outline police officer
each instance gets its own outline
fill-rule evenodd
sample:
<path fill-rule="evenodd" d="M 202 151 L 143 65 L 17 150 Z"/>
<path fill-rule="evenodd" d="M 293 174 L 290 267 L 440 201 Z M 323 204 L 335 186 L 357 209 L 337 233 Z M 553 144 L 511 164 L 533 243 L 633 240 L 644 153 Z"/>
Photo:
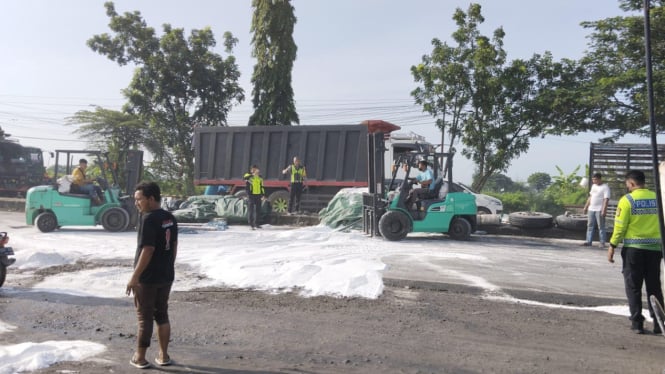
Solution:
<path fill-rule="evenodd" d="M 306 176 L 307 178 L 305 165 L 302 165 L 301 160 L 297 156 L 293 158 L 293 163 L 283 170 L 282 173 L 287 174 L 290 170 L 291 176 L 291 183 L 288 210 L 289 214 L 300 210 L 300 205 L 301 197 L 304 187 L 304 183 Z"/>
<path fill-rule="evenodd" d="M 262 228 L 258 223 L 260 219 L 260 214 L 262 199 L 264 198 L 265 192 L 262 179 L 259 174 L 260 170 L 257 165 L 252 165 L 250 172 L 245 174 L 244 178 L 246 181 L 246 190 L 248 194 L 248 222 L 252 230 L 256 228 Z"/>
<path fill-rule="evenodd" d="M 623 196 L 620 200 L 617 207 L 613 234 L 610 240 L 610 246 L 607 253 L 609 262 L 614 262 L 614 253 L 617 246 L 623 241 L 623 247 L 621 251 L 622 263 L 622 272 L 624 277 L 625 289 L 629 305 L 631 325 L 631 330 L 639 334 L 644 334 L 644 318 L 642 314 L 642 284 L 646 283 L 647 300 L 653 294 L 663 305 L 663 297 L 660 280 L 660 264 L 662 257 L 656 193 L 645 188 L 645 176 L 643 172 L 636 170 L 630 170 L 625 177 L 625 183 L 629 193 Z M 654 321 L 653 333 L 661 334 L 660 328 L 656 321 L 652 305 L 648 303 L 649 312 Z"/>

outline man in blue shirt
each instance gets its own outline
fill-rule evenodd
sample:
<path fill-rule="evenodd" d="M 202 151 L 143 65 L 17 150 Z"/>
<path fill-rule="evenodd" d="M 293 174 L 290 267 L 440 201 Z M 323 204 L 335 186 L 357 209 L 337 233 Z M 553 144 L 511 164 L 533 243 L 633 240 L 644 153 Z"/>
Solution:
<path fill-rule="evenodd" d="M 428 168 L 428 164 L 426 160 L 421 160 L 418 164 L 418 169 L 422 172 L 414 179 L 419 183 L 421 187 L 419 188 L 415 188 L 409 191 L 409 195 L 406 201 L 406 205 L 409 210 L 414 201 L 414 196 L 416 201 L 424 199 L 427 199 L 430 195 L 434 188 L 433 179 L 433 174 L 432 169 Z"/>

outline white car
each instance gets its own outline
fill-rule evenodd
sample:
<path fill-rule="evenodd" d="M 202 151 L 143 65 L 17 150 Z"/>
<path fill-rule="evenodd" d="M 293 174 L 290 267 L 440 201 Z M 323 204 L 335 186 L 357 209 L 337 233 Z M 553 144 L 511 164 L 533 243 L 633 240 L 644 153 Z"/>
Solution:
<path fill-rule="evenodd" d="M 455 182 L 453 185 L 453 190 L 457 192 L 464 192 L 469 193 L 475 196 L 478 214 L 494 214 L 501 215 L 503 210 L 503 206 L 501 200 L 487 195 L 478 193 L 474 191 L 469 187 L 459 182 Z"/>

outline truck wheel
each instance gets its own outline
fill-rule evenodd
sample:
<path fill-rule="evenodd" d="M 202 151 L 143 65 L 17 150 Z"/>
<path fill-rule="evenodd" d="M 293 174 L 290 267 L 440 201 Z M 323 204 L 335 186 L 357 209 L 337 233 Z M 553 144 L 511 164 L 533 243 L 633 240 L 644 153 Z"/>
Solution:
<path fill-rule="evenodd" d="M 6 278 L 6 274 L 7 270 L 6 271 L 6 266 L 0 264 L 0 288 L 3 285 Z"/>
<path fill-rule="evenodd" d="M 36 219 L 36 225 L 39 230 L 44 233 L 54 231 L 57 227 L 57 218 L 53 213 L 49 212 L 45 212 L 38 215 Z"/>
<path fill-rule="evenodd" d="M 379 232 L 384 238 L 390 241 L 398 241 L 404 239 L 410 231 L 410 222 L 406 215 L 398 211 L 388 211 L 379 219 Z"/>
<path fill-rule="evenodd" d="M 515 212 L 509 214 L 509 223 L 513 226 L 525 228 L 547 228 L 552 226 L 553 220 L 552 216 L 546 213 L 538 212 L 522 211 L 524 212 Z"/>
<path fill-rule="evenodd" d="M 449 229 L 448 234 L 452 239 L 457 240 L 465 240 L 463 241 L 469 240 L 472 229 L 471 225 L 467 219 L 460 217 L 455 217 L 451 222 Z"/>
<path fill-rule="evenodd" d="M 270 202 L 272 207 L 272 211 L 278 213 L 286 213 L 288 210 L 289 196 L 289 192 L 282 190 L 272 192 L 274 193 L 270 194 L 268 199 Z"/>
<path fill-rule="evenodd" d="M 581 214 L 570 214 L 568 215 L 560 215 L 555 218 L 555 221 L 558 227 L 564 229 L 578 231 L 587 231 L 588 216 Z"/>
<path fill-rule="evenodd" d="M 129 224 L 129 214 L 124 209 L 117 207 L 112 207 L 107 210 L 102 214 L 101 221 L 102 225 L 105 230 L 112 232 L 117 232 L 126 230 L 126 229 Z"/>

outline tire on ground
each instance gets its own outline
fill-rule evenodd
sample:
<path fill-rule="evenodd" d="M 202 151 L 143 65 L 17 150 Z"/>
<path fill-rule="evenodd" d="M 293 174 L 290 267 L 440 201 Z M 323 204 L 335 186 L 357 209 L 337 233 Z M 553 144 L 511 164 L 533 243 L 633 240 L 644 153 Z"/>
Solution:
<path fill-rule="evenodd" d="M 284 190 L 275 191 L 269 195 L 268 199 L 270 202 L 272 207 L 272 211 L 278 213 L 286 213 L 288 210 L 289 196 L 289 192 Z"/>
<path fill-rule="evenodd" d="M 379 219 L 379 232 L 384 238 L 390 241 L 398 241 L 404 239 L 409 232 L 411 231 L 409 218 L 404 213 L 397 211 L 388 211 Z"/>
<path fill-rule="evenodd" d="M 455 217 L 451 222 L 449 228 L 448 234 L 452 239 L 457 240 L 465 240 L 463 241 L 469 240 L 472 230 L 472 226 L 470 222 L 466 219 L 462 217 Z"/>
<path fill-rule="evenodd" d="M 58 226 L 57 221 L 57 217 L 51 212 L 43 212 L 36 217 L 35 223 L 38 229 L 42 232 L 50 232 L 55 230 Z"/>
<path fill-rule="evenodd" d="M 579 231 L 586 231 L 588 219 L 587 215 L 579 214 L 570 214 L 568 215 L 560 215 L 555 218 L 555 220 L 557 227 L 568 230 Z"/>
<path fill-rule="evenodd" d="M 130 219 L 129 215 L 127 211 L 119 207 L 112 207 L 102 213 L 101 222 L 104 229 L 110 232 L 114 232 L 125 231 L 129 224 Z"/>
<path fill-rule="evenodd" d="M 539 212 L 533 212 L 525 211 L 523 212 L 515 212 L 509 214 L 509 223 L 514 226 L 524 228 L 547 228 L 552 226 L 553 220 L 552 216 L 550 214 Z"/>

